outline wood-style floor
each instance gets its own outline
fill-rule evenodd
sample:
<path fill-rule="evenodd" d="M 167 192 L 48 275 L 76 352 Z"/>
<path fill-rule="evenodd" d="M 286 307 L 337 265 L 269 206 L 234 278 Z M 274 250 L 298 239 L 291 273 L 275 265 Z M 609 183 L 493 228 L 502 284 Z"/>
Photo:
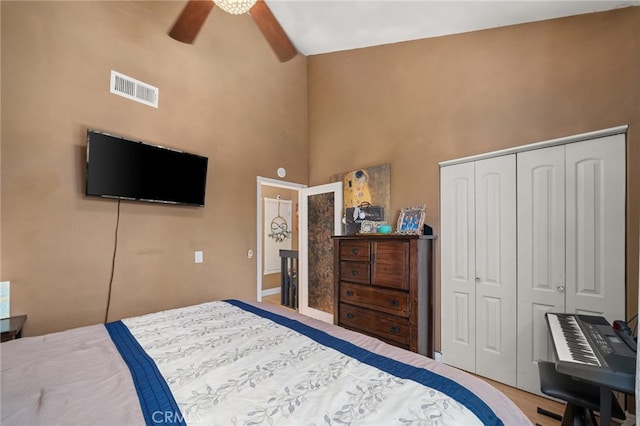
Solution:
<path fill-rule="evenodd" d="M 564 410 L 564 404 L 533 394 L 478 376 L 477 377 L 490 383 L 500 390 L 512 400 L 523 412 L 530 419 L 533 424 L 538 424 L 542 426 L 559 426 L 562 422 L 537 413 L 537 408 L 540 407 L 554 413 L 562 414 Z M 269 296 L 262 297 L 264 302 L 280 305 L 280 295 L 276 294 Z"/>
<path fill-rule="evenodd" d="M 564 404 L 524 391 L 478 376 L 480 378 L 490 383 L 500 390 L 515 403 L 530 420 L 534 425 L 551 426 L 561 426 L 561 421 L 537 413 L 537 408 L 539 407 L 551 412 L 562 415 L 564 411 Z"/>

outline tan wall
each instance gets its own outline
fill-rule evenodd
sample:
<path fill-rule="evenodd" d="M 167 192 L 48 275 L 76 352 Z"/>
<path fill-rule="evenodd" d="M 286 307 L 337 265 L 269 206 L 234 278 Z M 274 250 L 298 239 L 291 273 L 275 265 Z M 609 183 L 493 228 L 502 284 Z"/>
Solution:
<path fill-rule="evenodd" d="M 92 128 L 198 153 L 210 157 L 205 208 L 194 208 L 122 201 L 109 320 L 177 306 L 228 297 L 256 299 L 256 261 L 247 257 L 247 249 L 256 250 L 256 176 L 275 177 L 277 167 L 285 166 L 292 181 L 307 183 L 308 155 L 306 132 L 306 58 L 301 56 L 281 65 L 249 16 L 231 16 L 215 8 L 193 46 L 180 43 L 165 35 L 182 8 L 184 2 L 66 2 L 1 2 L 2 90 L 2 194 L 2 279 L 12 281 L 12 313 L 27 313 L 26 336 L 104 321 L 110 277 L 117 215 L 117 201 L 84 197 L 84 172 L 86 129 Z M 160 88 L 158 110 L 108 93 L 111 68 Z M 204 251 L 204 264 L 194 264 L 194 250 Z"/>
<path fill-rule="evenodd" d="M 627 310 L 630 316 L 637 312 L 638 272 L 638 229 L 640 198 L 640 119 L 640 7 L 450 36 L 316 56 L 308 58 L 310 185 L 325 183 L 335 173 L 389 162 L 391 166 L 391 205 L 395 221 L 400 207 L 427 203 L 426 221 L 439 233 L 439 169 L 438 162 L 535 142 L 628 124 L 627 289 Z M 439 348 L 439 319 L 436 328 Z"/>

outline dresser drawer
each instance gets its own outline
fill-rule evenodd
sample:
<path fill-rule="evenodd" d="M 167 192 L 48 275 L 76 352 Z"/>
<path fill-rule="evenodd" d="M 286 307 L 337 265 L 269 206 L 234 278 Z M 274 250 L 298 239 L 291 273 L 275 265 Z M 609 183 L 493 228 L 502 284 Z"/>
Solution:
<path fill-rule="evenodd" d="M 368 284 L 370 280 L 370 264 L 365 262 L 361 262 L 341 261 L 340 266 L 339 276 L 340 280 Z"/>
<path fill-rule="evenodd" d="M 403 318 L 382 313 L 341 303 L 339 317 L 340 325 L 371 335 L 406 346 L 409 346 L 409 320 Z"/>
<path fill-rule="evenodd" d="M 339 256 L 341 260 L 349 260 L 364 261 L 368 262 L 370 259 L 370 247 L 368 241 L 346 240 L 340 242 Z"/>
<path fill-rule="evenodd" d="M 405 292 L 346 283 L 342 282 L 340 286 L 340 302 L 352 304 L 408 318 L 409 316 L 409 294 Z"/>
<path fill-rule="evenodd" d="M 410 272 L 409 262 L 410 258 L 409 251 L 409 244 L 405 241 L 377 241 L 372 244 L 372 252 L 371 283 L 376 285 L 405 290 L 409 290 Z"/>

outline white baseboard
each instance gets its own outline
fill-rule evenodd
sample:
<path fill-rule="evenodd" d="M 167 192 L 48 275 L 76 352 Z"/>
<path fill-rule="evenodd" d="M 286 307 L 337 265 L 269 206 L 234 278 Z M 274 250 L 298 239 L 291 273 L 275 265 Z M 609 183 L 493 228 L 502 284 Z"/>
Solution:
<path fill-rule="evenodd" d="M 269 288 L 271 289 L 262 290 L 261 296 L 262 295 L 263 297 L 266 296 L 282 293 L 280 287 Z"/>

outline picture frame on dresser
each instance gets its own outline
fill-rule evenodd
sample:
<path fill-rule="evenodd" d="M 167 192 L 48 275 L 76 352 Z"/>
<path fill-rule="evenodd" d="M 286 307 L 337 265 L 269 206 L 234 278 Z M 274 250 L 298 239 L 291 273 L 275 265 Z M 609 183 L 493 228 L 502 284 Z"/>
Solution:
<path fill-rule="evenodd" d="M 422 230 L 425 219 L 426 209 L 426 205 L 421 205 L 412 207 L 402 208 L 399 215 L 397 226 L 397 233 L 410 235 L 413 234 L 422 234 Z"/>
<path fill-rule="evenodd" d="M 381 225 L 387 224 L 387 222 L 383 221 L 377 221 L 363 220 L 360 225 L 360 229 L 359 234 L 374 234 L 379 232 L 378 230 Z"/>

